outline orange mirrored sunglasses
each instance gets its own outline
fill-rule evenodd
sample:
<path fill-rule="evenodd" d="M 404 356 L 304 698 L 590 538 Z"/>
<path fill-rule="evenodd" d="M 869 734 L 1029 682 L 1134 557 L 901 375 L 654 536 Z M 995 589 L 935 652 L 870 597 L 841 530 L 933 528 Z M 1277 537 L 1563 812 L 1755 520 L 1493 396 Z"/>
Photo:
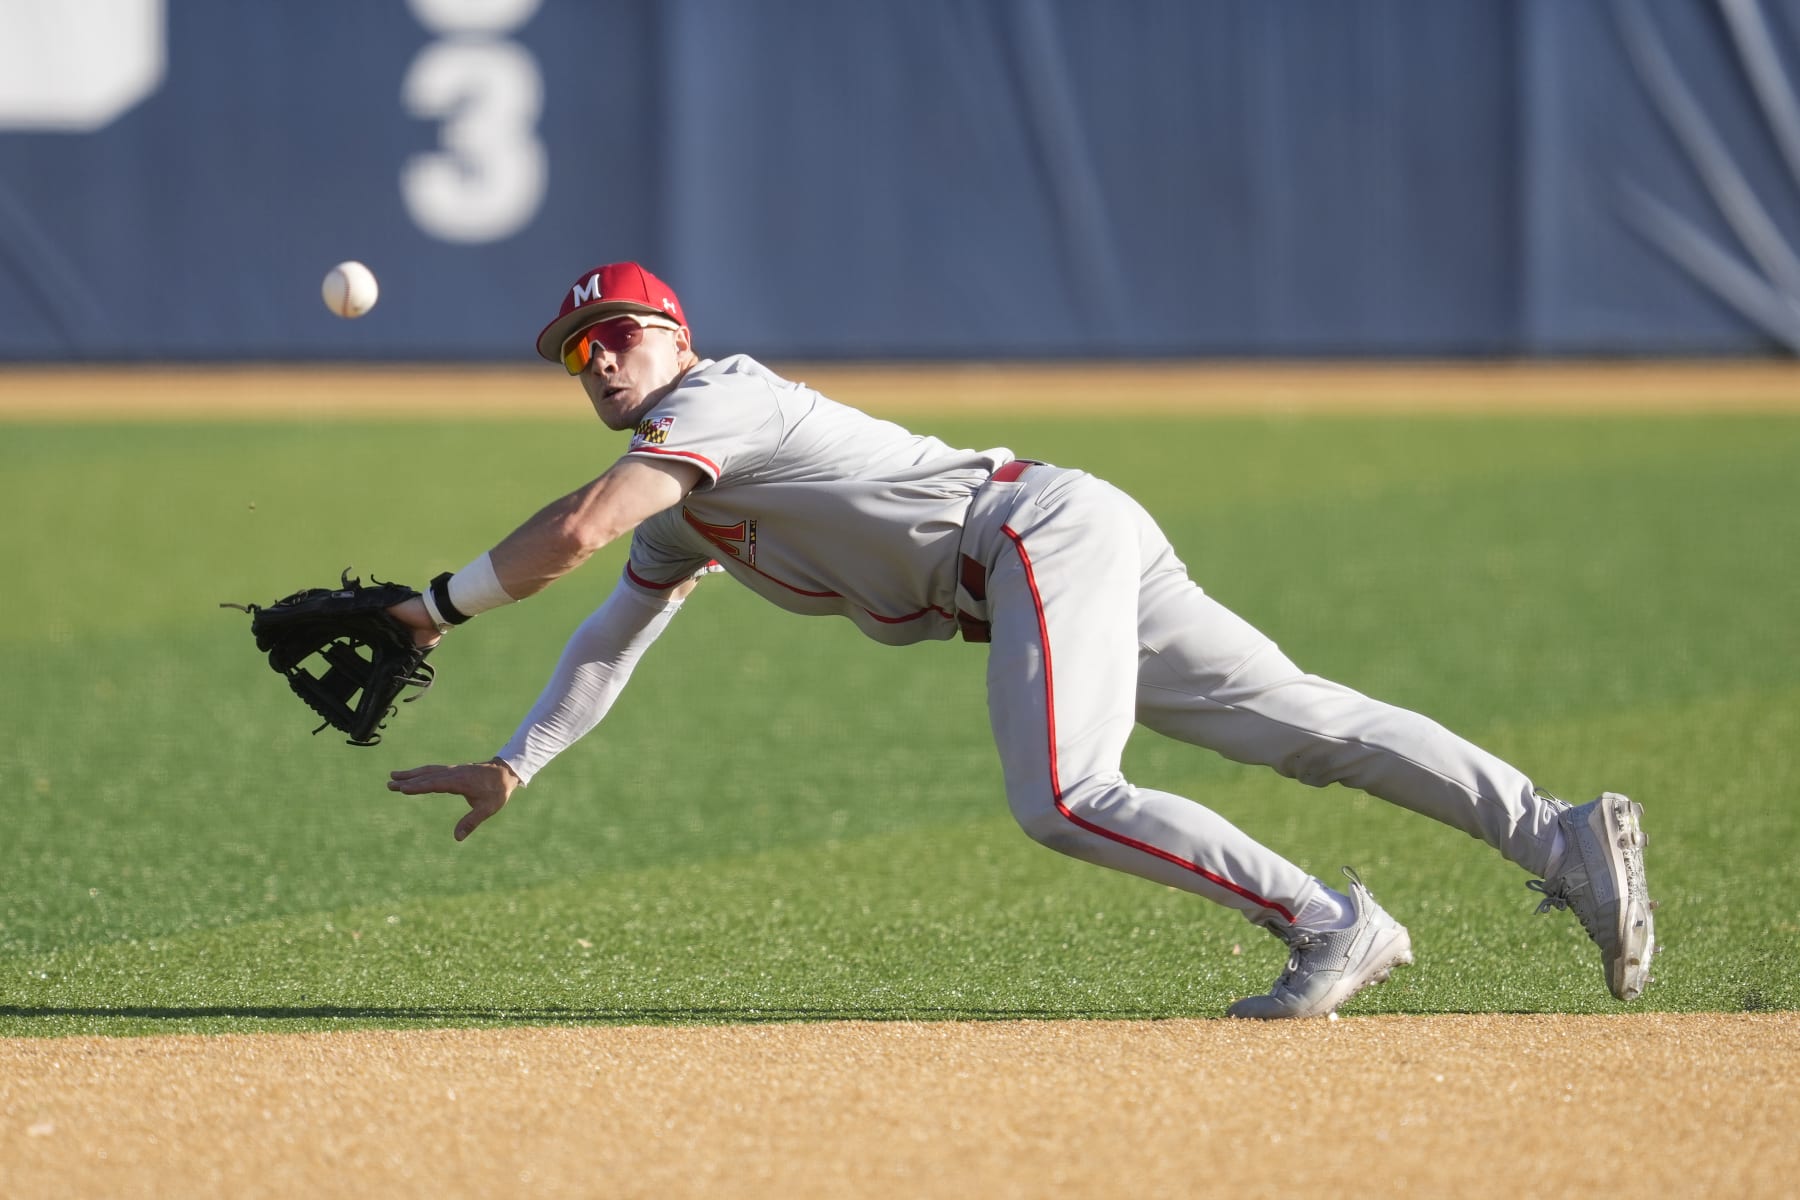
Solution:
<path fill-rule="evenodd" d="M 596 343 L 616 356 L 621 355 L 641 342 L 646 328 L 668 328 L 663 324 L 646 325 L 630 315 L 621 315 L 607 319 L 580 331 L 565 342 L 561 359 L 570 375 L 578 375 L 586 369 L 593 356 L 593 347 Z"/>

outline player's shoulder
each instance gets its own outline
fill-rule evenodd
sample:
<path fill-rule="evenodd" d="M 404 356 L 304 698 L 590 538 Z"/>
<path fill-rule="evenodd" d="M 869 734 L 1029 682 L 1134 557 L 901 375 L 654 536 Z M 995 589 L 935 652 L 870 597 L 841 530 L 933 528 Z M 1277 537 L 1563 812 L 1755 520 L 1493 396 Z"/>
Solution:
<path fill-rule="evenodd" d="M 697 424 L 723 420 L 735 425 L 767 419 L 782 407 L 787 382 L 747 356 L 739 355 L 719 360 L 703 360 L 687 372 L 677 384 L 657 403 L 653 416 L 689 415 Z"/>
<path fill-rule="evenodd" d="M 738 476 L 772 456 L 791 418 L 778 385 L 784 381 L 745 355 L 722 360 L 701 360 L 637 423 L 627 452 L 682 457 L 698 463 L 714 483 L 727 474 Z"/>
<path fill-rule="evenodd" d="M 688 414 L 695 425 L 712 426 L 720 422 L 732 427 L 785 426 L 823 399 L 802 384 L 787 380 L 748 355 L 735 355 L 717 360 L 703 360 L 688 371 L 651 414 L 662 418 Z"/>
<path fill-rule="evenodd" d="M 685 374 L 673 394 L 716 394 L 723 393 L 769 395 L 798 387 L 749 355 L 739 354 L 716 360 L 703 360 Z"/>

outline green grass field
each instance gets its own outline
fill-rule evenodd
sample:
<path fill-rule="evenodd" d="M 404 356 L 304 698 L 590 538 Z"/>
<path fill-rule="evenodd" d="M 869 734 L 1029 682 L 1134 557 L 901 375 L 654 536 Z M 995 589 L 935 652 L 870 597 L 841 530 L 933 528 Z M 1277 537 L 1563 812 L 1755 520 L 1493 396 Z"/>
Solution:
<path fill-rule="evenodd" d="M 244 614 L 218 608 L 334 579 L 342 568 L 415 582 L 467 561 L 546 500 L 596 474 L 620 448 L 598 425 L 545 423 L 10 425 L 0 428 L 0 550 L 6 570 L 0 769 L 0 1035 L 561 1022 L 735 1022 L 791 1019 L 1206 1016 L 1270 982 L 1283 950 L 1223 908 L 1043 851 L 1010 824 L 985 723 L 981 648 L 946 642 L 896 651 L 865 641 L 846 624 L 783 615 L 724 580 L 709 581 L 646 660 L 614 715 L 464 845 L 450 839 L 461 801 L 386 793 L 389 768 L 490 755 L 533 699 L 568 631 L 613 585 L 622 546 L 530 602 L 480 618 L 436 654 L 440 683 L 367 751 L 322 733 L 250 645 Z M 914 421 L 944 437 L 1083 466 L 1127 486 L 1160 518 L 1197 579 L 1315 671 L 1444 721 L 1576 800 L 1611 787 L 1645 803 L 1662 953 L 1644 1009 L 1800 1008 L 1800 804 L 1800 420 L 1789 418 L 1158 418 Z M 1319 791 L 1141 732 L 1127 763 L 1133 778 L 1197 797 L 1328 879 L 1351 862 L 1413 934 L 1419 962 L 1346 1012 L 1611 1011 L 1592 948 L 1569 913 L 1535 916 L 1523 873 L 1464 836 L 1340 787 Z"/>

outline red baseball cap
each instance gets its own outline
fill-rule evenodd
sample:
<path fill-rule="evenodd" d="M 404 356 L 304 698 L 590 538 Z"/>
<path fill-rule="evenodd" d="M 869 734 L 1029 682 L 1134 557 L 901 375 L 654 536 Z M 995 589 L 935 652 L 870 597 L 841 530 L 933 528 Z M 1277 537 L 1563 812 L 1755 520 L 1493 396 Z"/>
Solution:
<path fill-rule="evenodd" d="M 673 319 L 685 328 L 687 323 L 678 298 L 666 284 L 636 263 L 624 262 L 594 267 L 582 274 L 564 295 L 558 316 L 537 336 L 536 349 L 540 356 L 551 362 L 560 362 L 562 344 L 573 334 L 612 315 L 635 312 L 650 313 Z"/>

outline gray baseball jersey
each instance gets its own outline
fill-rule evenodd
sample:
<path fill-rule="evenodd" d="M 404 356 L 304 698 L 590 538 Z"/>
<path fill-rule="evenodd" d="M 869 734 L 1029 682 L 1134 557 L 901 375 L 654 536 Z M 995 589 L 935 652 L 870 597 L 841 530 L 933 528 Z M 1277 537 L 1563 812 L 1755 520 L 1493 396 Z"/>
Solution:
<path fill-rule="evenodd" d="M 900 644 L 955 636 L 958 538 L 972 494 L 1012 454 L 1005 450 L 961 450 L 833 401 L 802 384 L 785 380 L 745 355 L 715 361 L 702 361 L 635 429 L 628 454 L 679 459 L 699 467 L 706 478 L 683 502 L 640 524 L 632 540 L 627 578 L 648 590 L 664 590 L 715 560 L 742 583 L 785 610 L 807 615 L 844 615 L 877 642 Z"/>

